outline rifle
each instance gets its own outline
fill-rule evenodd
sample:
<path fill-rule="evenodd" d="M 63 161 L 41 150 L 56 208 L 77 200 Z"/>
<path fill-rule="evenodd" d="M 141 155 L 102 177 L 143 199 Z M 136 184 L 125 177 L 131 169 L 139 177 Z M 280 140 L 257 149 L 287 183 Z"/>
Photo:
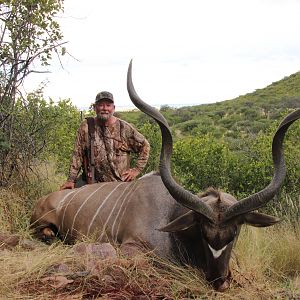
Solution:
<path fill-rule="evenodd" d="M 94 150 L 95 130 L 95 126 L 94 119 L 93 117 L 89 117 L 85 119 L 87 119 L 88 127 L 88 138 L 89 136 L 88 147 L 90 148 L 86 148 L 84 154 L 83 161 L 84 173 L 86 178 L 87 184 L 91 184 L 95 182 L 95 169 L 94 154 Z"/>
<path fill-rule="evenodd" d="M 90 157 L 88 149 L 85 149 L 83 159 L 83 180 L 87 182 L 87 184 L 89 184 L 93 183 L 93 178 L 91 165 L 89 164 L 90 158 L 89 160 L 89 155 Z"/>

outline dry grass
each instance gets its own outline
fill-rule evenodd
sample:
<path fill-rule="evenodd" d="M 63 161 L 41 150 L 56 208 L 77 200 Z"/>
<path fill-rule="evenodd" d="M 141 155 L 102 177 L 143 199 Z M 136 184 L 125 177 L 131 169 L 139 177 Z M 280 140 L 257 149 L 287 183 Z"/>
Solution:
<path fill-rule="evenodd" d="M 33 206 L 35 203 L 41 196 L 58 189 L 64 180 L 61 174 L 57 174 L 55 164 L 54 162 L 46 163 L 39 163 L 29 172 L 26 175 L 27 180 L 21 183 L 17 181 L 4 188 L 0 186 L 0 233 L 7 232 L 28 235 L 28 231 L 29 221 Z"/>
<path fill-rule="evenodd" d="M 138 256 L 133 259 L 115 258 L 101 260 L 90 257 L 84 257 L 73 254 L 67 246 L 59 244 L 48 248 L 42 247 L 30 252 L 19 250 L 3 253 L 0 260 L 0 266 L 4 272 L 1 281 L 0 294 L 8 298 L 21 299 L 58 299 L 76 297 L 88 299 L 102 296 L 107 299 L 139 299 L 143 296 L 155 299 L 180 299 L 190 296 L 194 293 L 201 294 L 205 293 L 206 283 L 198 284 L 199 276 L 196 271 L 179 268 L 142 255 Z M 66 278 L 71 282 L 59 287 L 60 280 L 54 280 L 54 276 L 61 276 Z M 59 272 L 63 268 L 68 271 Z M 188 284 L 192 284 L 193 288 L 189 288 Z M 94 267 L 91 272 L 91 263 Z M 51 280 L 43 280 L 50 277 Z"/>
<path fill-rule="evenodd" d="M 0 231 L 3 232 L 11 232 L 9 233 L 19 232 L 24 230 L 28 227 L 27 223 L 29 218 L 29 212 L 26 206 L 24 199 L 22 198 L 11 189 L 0 188 Z"/>
<path fill-rule="evenodd" d="M 282 276 L 296 276 L 300 274 L 300 226 L 293 226 L 289 224 L 281 224 L 283 225 L 278 225 L 268 228 L 261 228 L 245 227 L 242 232 L 237 247 L 238 254 L 243 258 L 243 263 L 248 267 L 252 266 L 257 269 L 258 266 L 262 271 L 263 274 L 270 273 L 271 277 L 278 278 Z"/>
<path fill-rule="evenodd" d="M 71 251 L 71 247 L 58 243 L 49 247 L 40 243 L 35 250 L 25 250 L 20 247 L 10 251 L 5 250 L 0 253 L 0 267 L 2 271 L 0 282 L 0 294 L 6 299 L 137 299 L 300 299 L 299 254 L 299 229 L 296 233 L 283 225 L 281 227 L 270 229 L 258 229 L 248 228 L 242 231 L 241 236 L 236 248 L 236 254 L 232 260 L 233 280 L 230 289 L 224 293 L 217 293 L 204 281 L 200 272 L 194 269 L 179 267 L 163 261 L 151 255 L 140 255 L 130 259 L 122 258 L 98 259 L 92 256 L 81 256 Z"/>

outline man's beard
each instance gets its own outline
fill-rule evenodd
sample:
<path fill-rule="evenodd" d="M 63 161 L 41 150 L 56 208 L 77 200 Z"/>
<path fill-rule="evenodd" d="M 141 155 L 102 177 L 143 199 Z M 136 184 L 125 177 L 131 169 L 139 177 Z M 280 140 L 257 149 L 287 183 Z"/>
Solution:
<path fill-rule="evenodd" d="M 97 114 L 97 119 L 102 122 L 105 122 L 109 120 L 113 115 L 113 113 L 108 113 L 106 114 L 100 113 Z"/>

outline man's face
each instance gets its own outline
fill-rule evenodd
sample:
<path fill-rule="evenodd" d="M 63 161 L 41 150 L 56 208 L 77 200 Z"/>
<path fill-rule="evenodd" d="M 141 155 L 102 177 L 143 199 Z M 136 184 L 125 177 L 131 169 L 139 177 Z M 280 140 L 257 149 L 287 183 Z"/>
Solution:
<path fill-rule="evenodd" d="M 105 99 L 100 101 L 95 104 L 95 111 L 97 115 L 97 117 L 101 122 L 105 122 L 109 120 L 109 118 L 113 116 L 115 110 L 115 106 L 114 105 L 111 101 Z"/>

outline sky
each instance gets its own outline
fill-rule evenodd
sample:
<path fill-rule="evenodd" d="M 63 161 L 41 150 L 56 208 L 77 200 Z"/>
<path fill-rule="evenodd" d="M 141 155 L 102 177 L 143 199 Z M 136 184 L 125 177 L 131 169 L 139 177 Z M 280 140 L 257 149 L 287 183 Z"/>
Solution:
<path fill-rule="evenodd" d="M 106 89 L 114 94 L 116 108 L 121 109 L 132 105 L 127 91 L 126 82 L 128 64 L 133 58 L 133 82 L 137 92 L 143 100 L 154 106 L 167 105 L 191 105 L 217 102 L 227 100 L 265 87 L 273 82 L 300 71 L 300 40 L 299 36 L 300 20 L 300 0 L 153 0 L 149 1 L 141 0 L 65 0 L 65 12 L 58 18 L 69 55 L 62 56 L 63 69 L 55 59 L 49 68 L 50 74 L 32 74 L 25 84 L 27 90 L 37 87 L 40 82 L 47 82 L 44 92 L 46 97 L 50 97 L 55 101 L 68 98 L 79 108 L 88 107 L 94 100 L 97 93 Z"/>

